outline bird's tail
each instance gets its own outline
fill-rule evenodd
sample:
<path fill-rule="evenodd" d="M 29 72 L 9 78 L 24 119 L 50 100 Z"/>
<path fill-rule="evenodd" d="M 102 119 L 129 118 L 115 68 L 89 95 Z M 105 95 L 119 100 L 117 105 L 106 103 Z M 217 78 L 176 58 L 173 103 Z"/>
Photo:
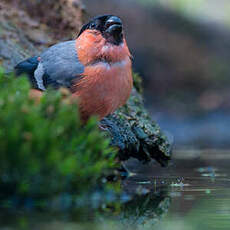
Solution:
<path fill-rule="evenodd" d="M 36 85 L 36 82 L 33 81 L 35 81 L 34 74 L 35 70 L 36 70 L 39 63 L 39 56 L 34 56 L 34 57 L 27 59 L 21 62 L 15 66 L 14 71 L 16 76 L 20 76 L 24 74 L 27 75 L 32 84 L 32 85 Z"/>

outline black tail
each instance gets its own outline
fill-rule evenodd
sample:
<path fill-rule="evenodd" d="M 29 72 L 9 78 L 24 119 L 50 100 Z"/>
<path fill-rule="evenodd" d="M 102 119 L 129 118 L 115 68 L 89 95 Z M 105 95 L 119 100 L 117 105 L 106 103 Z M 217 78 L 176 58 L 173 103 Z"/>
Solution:
<path fill-rule="evenodd" d="M 37 85 L 35 81 L 34 74 L 35 71 L 39 63 L 38 56 L 34 56 L 36 57 L 32 57 L 21 62 L 15 66 L 15 72 L 16 76 L 19 76 L 23 74 L 27 75 L 32 84 L 32 86 L 35 86 L 35 89 Z"/>

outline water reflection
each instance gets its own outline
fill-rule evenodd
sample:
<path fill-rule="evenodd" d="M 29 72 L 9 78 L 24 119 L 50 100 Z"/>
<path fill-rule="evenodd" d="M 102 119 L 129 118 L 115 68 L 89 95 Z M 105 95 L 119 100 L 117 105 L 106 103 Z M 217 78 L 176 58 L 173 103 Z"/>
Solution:
<path fill-rule="evenodd" d="M 147 189 L 151 190 L 153 195 L 155 190 L 166 191 L 171 201 L 168 211 L 163 219 L 155 225 L 150 221 L 140 225 L 135 229 L 150 229 L 165 230 L 170 229 L 196 230 L 200 229 L 204 230 L 209 229 L 230 229 L 230 171 L 229 167 L 230 159 L 230 151 L 226 150 L 222 151 L 218 150 L 205 150 L 201 151 L 195 150 L 188 151 L 180 150 L 175 153 L 173 162 L 167 169 L 161 168 L 154 164 L 150 167 L 147 166 L 137 167 L 137 162 L 129 162 L 129 168 L 135 175 L 132 180 L 130 178 L 125 182 L 125 186 L 129 192 L 131 186 L 135 187 L 134 184 L 139 185 Z"/>
<path fill-rule="evenodd" d="M 171 199 L 168 193 L 166 192 L 162 192 L 158 193 L 151 193 L 147 195 L 138 196 L 134 199 L 131 201 L 123 205 L 122 211 L 121 214 L 121 223 L 125 226 L 127 226 L 135 228 L 137 225 L 152 224 L 156 223 L 160 219 L 164 216 L 165 216 L 168 210 L 170 205 Z"/>
<path fill-rule="evenodd" d="M 211 150 L 199 151 L 192 150 L 190 151 L 178 150 L 174 155 L 173 163 L 167 168 L 161 168 L 156 162 L 149 165 L 142 165 L 133 159 L 126 164 L 132 175 L 123 181 L 122 185 L 124 192 L 119 201 L 115 199 L 107 199 L 105 194 L 94 194 L 94 198 L 82 203 L 81 207 L 73 211 L 62 209 L 65 211 L 51 211 L 47 209 L 33 210 L 7 209 L 1 210 L 0 218 L 1 228 L 6 227 L 10 229 L 99 229 L 136 229 L 179 230 L 190 230 L 229 229 L 230 223 L 230 170 L 229 166 L 230 160 L 230 151 Z M 93 207 L 89 205 L 94 203 L 93 199 L 97 201 L 97 206 Z M 106 199 L 111 201 L 103 204 Z"/>

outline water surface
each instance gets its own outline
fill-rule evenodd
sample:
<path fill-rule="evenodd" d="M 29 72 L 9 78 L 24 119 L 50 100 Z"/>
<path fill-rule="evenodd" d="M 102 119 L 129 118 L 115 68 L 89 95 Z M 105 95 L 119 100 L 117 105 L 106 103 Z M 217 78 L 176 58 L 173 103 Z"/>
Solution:
<path fill-rule="evenodd" d="M 42 210 L 34 212 L 30 210 L 2 211 L 0 217 L 1 229 L 63 229 L 108 229 L 150 229 L 165 230 L 170 229 L 183 230 L 230 229 L 230 150 L 213 150 L 179 150 L 174 153 L 174 158 L 168 168 L 162 168 L 157 163 L 153 163 L 146 165 L 141 165 L 137 160 L 131 160 L 125 164 L 130 172 L 130 177 L 124 180 L 122 184 L 125 194 L 121 203 L 115 202 L 106 208 L 101 207 L 96 211 L 90 208 L 75 210 L 75 212 L 50 212 Z M 110 210 L 105 213 L 105 209 Z M 130 196 L 134 198 L 129 200 Z"/>
<path fill-rule="evenodd" d="M 230 229 L 230 150 L 211 150 L 182 150 L 175 152 L 173 161 L 168 168 L 162 168 L 155 165 L 138 167 L 134 162 L 130 162 L 130 170 L 137 175 L 130 178 L 125 181 L 125 188 L 129 191 L 135 188 L 138 184 L 152 191 L 151 193 L 162 194 L 166 199 L 170 199 L 170 203 L 167 210 L 157 223 L 154 226 L 151 217 L 146 219 L 137 229 L 148 228 L 155 226 L 156 229 L 226 229 Z"/>

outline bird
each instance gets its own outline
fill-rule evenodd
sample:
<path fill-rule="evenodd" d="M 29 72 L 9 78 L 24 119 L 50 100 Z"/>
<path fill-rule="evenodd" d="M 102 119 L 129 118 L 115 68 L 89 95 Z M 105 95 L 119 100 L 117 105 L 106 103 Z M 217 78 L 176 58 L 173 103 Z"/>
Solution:
<path fill-rule="evenodd" d="M 80 115 L 82 120 L 86 121 L 93 115 L 98 116 L 99 120 L 112 113 L 118 108 L 124 105 L 128 99 L 131 93 L 133 85 L 132 70 L 132 58 L 125 38 L 122 20 L 120 17 L 113 15 L 100 15 L 93 18 L 87 23 L 83 25 L 76 39 L 55 44 L 47 49 L 39 55 L 26 59 L 15 66 L 15 72 L 17 76 L 27 75 L 31 83 L 33 91 L 39 95 L 50 87 L 55 89 L 68 88 L 71 93 L 71 99 L 78 101 Z"/>

